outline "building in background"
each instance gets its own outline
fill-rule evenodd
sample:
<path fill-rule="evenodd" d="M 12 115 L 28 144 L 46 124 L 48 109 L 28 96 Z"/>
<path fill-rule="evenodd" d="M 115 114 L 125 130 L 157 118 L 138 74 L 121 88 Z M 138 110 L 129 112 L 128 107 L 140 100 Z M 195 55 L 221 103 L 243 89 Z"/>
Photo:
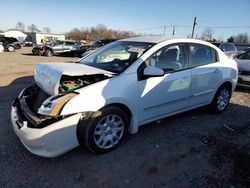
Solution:
<path fill-rule="evenodd" d="M 34 44 L 42 44 L 47 43 L 51 41 L 58 40 L 65 40 L 65 35 L 63 34 L 46 33 L 36 32 L 26 32 L 27 36 L 28 35 L 26 39 L 27 41 L 31 41 Z"/>
<path fill-rule="evenodd" d="M 28 35 L 23 32 L 16 30 L 10 30 L 3 33 L 0 33 L 2 35 L 6 37 L 12 37 L 16 38 L 21 44 L 26 38 L 27 36 Z"/>

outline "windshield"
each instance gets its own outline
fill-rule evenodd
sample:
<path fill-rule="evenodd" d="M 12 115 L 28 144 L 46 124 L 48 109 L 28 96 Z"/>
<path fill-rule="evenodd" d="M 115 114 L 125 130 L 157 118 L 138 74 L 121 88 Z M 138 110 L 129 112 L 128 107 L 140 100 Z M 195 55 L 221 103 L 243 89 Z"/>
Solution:
<path fill-rule="evenodd" d="M 121 73 L 128 67 L 143 54 L 147 50 L 155 44 L 150 43 L 138 42 L 118 41 L 110 44 L 98 50 L 83 58 L 79 63 L 91 66 L 109 71 L 116 73 Z"/>
<path fill-rule="evenodd" d="M 222 49 L 224 51 L 237 51 L 236 46 L 235 48 L 234 44 L 228 43 L 224 43 L 220 45 L 220 49 Z"/>

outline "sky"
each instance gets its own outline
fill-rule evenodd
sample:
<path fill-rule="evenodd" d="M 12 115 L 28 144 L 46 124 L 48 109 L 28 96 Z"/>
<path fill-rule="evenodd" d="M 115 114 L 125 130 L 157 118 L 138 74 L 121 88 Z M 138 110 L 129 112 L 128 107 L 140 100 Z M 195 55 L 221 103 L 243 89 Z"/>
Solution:
<path fill-rule="evenodd" d="M 213 33 L 213 37 L 220 39 L 226 39 L 233 35 L 241 33 L 247 33 L 250 37 L 250 0 L 207 0 L 205 1 L 199 0 L 112 0 L 25 0 L 1 0 L 0 7 L 0 30 L 6 30 L 10 28 L 15 28 L 18 21 L 24 22 L 25 26 L 35 24 L 40 30 L 44 27 L 49 27 L 53 33 L 64 33 L 69 31 L 73 28 L 91 27 L 100 24 L 105 24 L 109 29 L 132 31 L 138 33 L 144 33 L 158 35 L 164 35 L 164 26 L 166 26 L 165 35 L 172 36 L 173 30 L 173 25 L 175 25 L 175 35 L 178 37 L 186 37 L 191 34 L 194 17 L 197 17 L 197 24 L 195 30 L 195 36 L 199 37 L 206 27 L 210 27 Z"/>

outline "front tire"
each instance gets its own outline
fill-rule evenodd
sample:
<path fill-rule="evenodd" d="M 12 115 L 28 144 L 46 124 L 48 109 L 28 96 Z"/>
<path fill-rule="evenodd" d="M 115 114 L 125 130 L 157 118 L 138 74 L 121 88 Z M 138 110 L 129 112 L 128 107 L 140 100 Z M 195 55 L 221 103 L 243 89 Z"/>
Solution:
<path fill-rule="evenodd" d="M 46 50 L 45 53 L 46 56 L 49 57 L 53 56 L 53 54 L 51 50 Z"/>
<path fill-rule="evenodd" d="M 210 108 L 212 113 L 219 114 L 226 110 L 227 106 L 228 107 L 231 96 L 231 87 L 228 85 L 222 85 L 217 91 L 211 104 L 210 103 Z"/>
<path fill-rule="evenodd" d="M 126 113 L 119 108 L 114 106 L 109 106 L 104 108 L 97 112 L 91 113 L 88 118 L 80 122 L 77 129 L 77 135 L 79 142 L 87 147 L 91 152 L 99 154 L 109 152 L 113 150 L 118 147 L 123 139 L 128 127 L 129 122 L 129 118 L 127 117 Z"/>

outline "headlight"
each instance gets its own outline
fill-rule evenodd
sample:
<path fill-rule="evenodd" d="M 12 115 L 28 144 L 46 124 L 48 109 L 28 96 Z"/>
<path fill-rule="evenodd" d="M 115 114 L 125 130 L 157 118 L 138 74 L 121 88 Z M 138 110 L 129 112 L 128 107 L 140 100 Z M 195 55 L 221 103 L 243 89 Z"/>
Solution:
<path fill-rule="evenodd" d="M 49 116 L 54 116 L 52 117 L 59 115 L 60 112 L 64 105 L 71 99 L 77 95 L 77 93 L 71 93 L 66 95 L 62 95 L 54 96 L 50 97 L 43 102 L 41 106 L 38 110 L 38 112 L 39 114 Z"/>

